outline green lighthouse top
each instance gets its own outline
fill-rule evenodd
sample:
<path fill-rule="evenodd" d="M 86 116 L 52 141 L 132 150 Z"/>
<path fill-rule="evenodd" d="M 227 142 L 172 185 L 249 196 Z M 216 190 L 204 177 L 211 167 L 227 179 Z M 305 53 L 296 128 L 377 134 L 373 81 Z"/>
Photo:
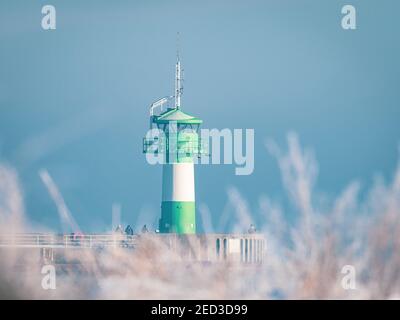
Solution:
<path fill-rule="evenodd" d="M 208 149 L 201 139 L 200 126 L 203 122 L 201 119 L 186 113 L 181 109 L 181 98 L 183 91 L 180 59 L 179 61 L 179 54 L 176 65 L 175 90 L 175 96 L 166 96 L 152 103 L 149 110 L 150 116 L 150 130 L 143 140 L 143 153 L 165 154 L 165 163 L 193 163 L 193 156 L 199 157 L 203 155 L 208 155 Z M 173 107 L 169 107 L 163 111 L 163 106 L 169 103 L 172 99 L 176 99 Z M 159 130 L 152 131 L 157 128 Z"/>
<path fill-rule="evenodd" d="M 171 108 L 160 114 L 160 115 L 156 116 L 153 122 L 157 124 L 166 124 L 170 122 L 175 122 L 179 124 L 201 124 L 202 120 L 193 116 L 190 115 L 180 110 L 180 108 Z"/>

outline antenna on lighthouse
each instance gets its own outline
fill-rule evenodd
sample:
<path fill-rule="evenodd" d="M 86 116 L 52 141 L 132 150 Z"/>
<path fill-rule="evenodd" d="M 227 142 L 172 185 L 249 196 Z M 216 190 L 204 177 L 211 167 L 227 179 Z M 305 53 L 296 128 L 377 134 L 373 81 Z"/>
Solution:
<path fill-rule="evenodd" d="M 179 51 L 179 31 L 177 34 L 177 61 L 176 65 L 175 84 L 175 107 L 180 110 L 181 104 L 181 96 L 183 92 L 183 88 L 181 83 L 182 79 L 182 72 L 180 60 Z"/>

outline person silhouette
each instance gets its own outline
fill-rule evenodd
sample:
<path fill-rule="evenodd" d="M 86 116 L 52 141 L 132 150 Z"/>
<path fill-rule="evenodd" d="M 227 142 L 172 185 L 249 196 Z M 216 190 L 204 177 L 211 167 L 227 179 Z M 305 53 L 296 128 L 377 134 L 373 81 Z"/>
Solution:
<path fill-rule="evenodd" d="M 133 230 L 131 226 L 129 224 L 125 229 L 125 234 L 129 235 L 133 235 Z"/>
<path fill-rule="evenodd" d="M 251 234 L 256 233 L 256 229 L 254 225 L 255 224 L 251 224 L 248 230 L 248 233 Z"/>
<path fill-rule="evenodd" d="M 115 230 L 115 233 L 119 233 L 123 234 L 123 230 L 121 225 L 118 225 Z"/>
<path fill-rule="evenodd" d="M 141 232 L 144 233 L 148 233 L 148 230 L 146 224 L 142 227 L 142 228 Z"/>

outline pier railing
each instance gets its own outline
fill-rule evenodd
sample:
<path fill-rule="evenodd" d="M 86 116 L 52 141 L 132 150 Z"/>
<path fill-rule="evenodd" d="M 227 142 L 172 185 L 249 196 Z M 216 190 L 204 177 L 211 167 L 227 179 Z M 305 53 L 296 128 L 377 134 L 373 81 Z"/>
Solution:
<path fill-rule="evenodd" d="M 92 234 L 88 235 L 80 234 L 69 234 L 65 235 L 59 234 L 51 234 L 21 233 L 19 234 L 14 234 L 0 235 L 0 247 L 30 247 L 69 248 L 95 248 L 118 247 L 134 247 L 137 239 L 137 235 L 113 234 Z"/>

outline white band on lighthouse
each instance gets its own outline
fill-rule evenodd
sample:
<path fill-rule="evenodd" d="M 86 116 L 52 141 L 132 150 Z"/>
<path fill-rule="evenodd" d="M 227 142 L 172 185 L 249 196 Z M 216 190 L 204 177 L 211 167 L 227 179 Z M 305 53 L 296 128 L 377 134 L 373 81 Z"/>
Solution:
<path fill-rule="evenodd" d="M 163 178 L 162 197 L 162 201 L 176 201 L 195 202 L 194 170 L 194 163 L 174 163 L 170 164 L 163 164 Z"/>

